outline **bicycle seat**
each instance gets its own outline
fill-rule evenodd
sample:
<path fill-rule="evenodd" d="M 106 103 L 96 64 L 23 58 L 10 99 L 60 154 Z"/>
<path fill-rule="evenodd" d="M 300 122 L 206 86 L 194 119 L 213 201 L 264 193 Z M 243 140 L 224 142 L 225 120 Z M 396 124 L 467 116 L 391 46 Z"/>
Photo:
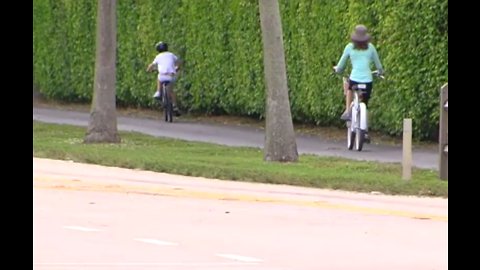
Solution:
<path fill-rule="evenodd" d="M 362 84 L 358 84 L 352 85 L 352 90 L 365 90 L 367 87 L 367 85 L 363 83 Z"/>

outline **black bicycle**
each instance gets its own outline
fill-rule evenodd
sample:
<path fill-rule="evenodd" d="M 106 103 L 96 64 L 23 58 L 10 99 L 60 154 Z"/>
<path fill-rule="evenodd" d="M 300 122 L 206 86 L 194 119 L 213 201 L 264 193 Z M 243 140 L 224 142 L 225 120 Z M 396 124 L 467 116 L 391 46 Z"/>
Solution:
<path fill-rule="evenodd" d="M 159 102 L 163 108 L 164 112 L 164 118 L 166 122 L 172 122 L 173 120 L 173 104 L 171 98 L 171 90 L 168 86 L 171 82 L 166 81 L 168 82 L 162 82 L 161 85 L 161 90 L 160 88 L 161 93 L 160 97 Z"/>

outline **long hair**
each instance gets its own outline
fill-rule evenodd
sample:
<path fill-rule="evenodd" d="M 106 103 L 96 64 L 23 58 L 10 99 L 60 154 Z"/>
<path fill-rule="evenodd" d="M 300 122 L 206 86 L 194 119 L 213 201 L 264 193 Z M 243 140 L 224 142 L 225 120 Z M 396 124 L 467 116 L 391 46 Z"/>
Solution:
<path fill-rule="evenodd" d="M 361 50 L 367 50 L 368 48 L 369 41 L 365 41 L 361 42 L 357 41 L 352 41 L 354 46 L 354 49 Z"/>

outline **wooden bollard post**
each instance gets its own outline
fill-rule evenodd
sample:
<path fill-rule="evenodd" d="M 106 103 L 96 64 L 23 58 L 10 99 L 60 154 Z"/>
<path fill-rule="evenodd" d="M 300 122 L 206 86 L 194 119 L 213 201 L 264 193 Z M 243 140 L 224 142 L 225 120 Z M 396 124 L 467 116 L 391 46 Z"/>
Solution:
<path fill-rule="evenodd" d="M 412 162 L 412 119 L 404 119 L 403 126 L 403 148 L 402 171 L 402 179 L 405 180 L 410 180 L 411 178 Z"/>

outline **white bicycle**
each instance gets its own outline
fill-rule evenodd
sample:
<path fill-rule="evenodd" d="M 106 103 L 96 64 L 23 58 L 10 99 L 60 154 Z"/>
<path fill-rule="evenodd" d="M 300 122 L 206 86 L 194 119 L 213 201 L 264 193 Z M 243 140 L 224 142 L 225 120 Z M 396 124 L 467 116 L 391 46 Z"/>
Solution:
<path fill-rule="evenodd" d="M 347 148 L 350 150 L 354 149 L 360 152 L 363 148 L 363 145 L 365 141 L 365 135 L 368 131 L 368 112 L 366 104 L 362 100 L 362 96 L 365 92 L 367 85 L 365 84 L 358 84 L 352 88 L 353 94 L 353 98 L 350 109 L 351 109 L 351 119 L 348 121 L 346 121 L 347 131 Z M 384 76 L 380 75 L 378 71 L 371 72 L 378 77 L 384 79 Z M 348 77 L 343 77 L 344 84 L 348 82 Z"/>

